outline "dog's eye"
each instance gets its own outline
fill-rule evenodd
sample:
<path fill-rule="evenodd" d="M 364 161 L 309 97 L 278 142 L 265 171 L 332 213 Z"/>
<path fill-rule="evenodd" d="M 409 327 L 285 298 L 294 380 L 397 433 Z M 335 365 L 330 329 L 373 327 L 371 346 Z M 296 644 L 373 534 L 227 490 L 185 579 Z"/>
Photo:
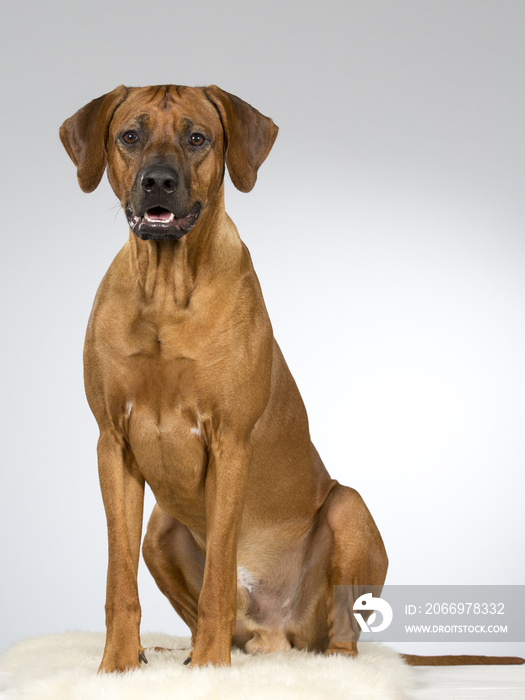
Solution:
<path fill-rule="evenodd" d="M 196 146 L 202 146 L 204 143 L 206 139 L 205 138 L 202 134 L 198 133 L 192 133 L 189 140 L 191 145 Z"/>
<path fill-rule="evenodd" d="M 137 142 L 139 137 L 138 136 L 137 132 L 133 131 L 127 131 L 121 137 L 124 142 L 125 143 L 129 145 L 133 144 Z"/>

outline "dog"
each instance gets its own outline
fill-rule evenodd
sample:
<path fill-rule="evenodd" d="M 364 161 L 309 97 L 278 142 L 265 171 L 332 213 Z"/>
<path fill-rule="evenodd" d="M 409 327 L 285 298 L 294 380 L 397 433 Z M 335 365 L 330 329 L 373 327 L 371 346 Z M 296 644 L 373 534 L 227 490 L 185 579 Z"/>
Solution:
<path fill-rule="evenodd" d="M 63 145 L 75 165 L 81 190 L 91 193 L 105 173 L 129 220 L 129 238 L 111 265 L 98 290 L 86 333 L 84 364 L 86 395 L 99 427 L 98 468 L 107 521 L 109 553 L 105 612 L 107 632 L 100 672 L 127 671 L 147 661 L 140 639 L 140 608 L 137 581 L 146 482 L 157 499 L 143 543 L 143 557 L 158 586 L 191 630 L 193 648 L 187 662 L 194 666 L 229 664 L 232 643 L 250 653 L 299 649 L 356 656 L 359 628 L 352 613 L 353 602 L 370 586 L 380 592 L 389 564 L 379 530 L 359 493 L 331 479 L 311 441 L 306 410 L 275 338 L 249 253 L 224 207 L 225 170 L 238 190 L 249 193 L 279 131 L 273 121 L 241 99 L 215 86 L 199 88 L 168 85 L 142 88 L 119 87 L 87 104 L 65 121 L 59 132 Z M 333 586 L 345 586 L 344 600 L 334 603 Z M 344 634 L 333 635 L 335 623 Z"/>

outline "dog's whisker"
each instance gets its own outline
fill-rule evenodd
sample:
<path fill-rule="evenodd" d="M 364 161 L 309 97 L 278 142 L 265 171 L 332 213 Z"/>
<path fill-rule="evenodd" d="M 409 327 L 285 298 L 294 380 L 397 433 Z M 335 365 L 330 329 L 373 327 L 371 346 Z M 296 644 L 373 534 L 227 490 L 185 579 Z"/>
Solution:
<path fill-rule="evenodd" d="M 117 220 L 121 214 L 125 217 L 125 213 L 124 213 L 121 205 L 120 202 L 116 202 L 116 203 L 105 211 L 109 214 L 114 212 L 114 217 L 113 219 L 115 223 Z"/>

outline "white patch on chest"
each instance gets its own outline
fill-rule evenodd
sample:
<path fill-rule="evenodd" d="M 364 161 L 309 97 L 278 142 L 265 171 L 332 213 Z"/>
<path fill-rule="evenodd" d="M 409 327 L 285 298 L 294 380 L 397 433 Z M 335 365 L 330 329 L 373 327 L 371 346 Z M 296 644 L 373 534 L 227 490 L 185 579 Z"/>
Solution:
<path fill-rule="evenodd" d="M 126 404 L 126 415 L 129 419 L 133 407 L 133 403 L 130 401 L 129 400 Z"/>
<path fill-rule="evenodd" d="M 191 427 L 190 432 L 194 435 L 199 436 L 197 437 L 202 438 L 202 435 L 200 423 L 195 427 Z"/>
<path fill-rule="evenodd" d="M 250 572 L 245 567 L 239 566 L 241 567 L 237 567 L 237 584 L 242 587 L 246 589 L 250 594 L 256 583 L 256 580 Z"/>

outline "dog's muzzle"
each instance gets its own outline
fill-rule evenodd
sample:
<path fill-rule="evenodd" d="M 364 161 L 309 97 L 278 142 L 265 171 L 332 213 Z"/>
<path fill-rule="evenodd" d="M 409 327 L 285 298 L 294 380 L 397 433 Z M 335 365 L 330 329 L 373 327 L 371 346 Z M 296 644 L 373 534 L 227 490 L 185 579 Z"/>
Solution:
<path fill-rule="evenodd" d="M 181 197 L 179 185 L 179 175 L 173 167 L 166 165 L 155 165 L 144 169 L 138 174 L 132 189 L 131 202 L 124 208 L 131 229 L 141 240 L 177 240 L 189 232 L 197 222 L 201 209 L 201 204 L 197 202 L 182 216 L 179 210 Z"/>
<path fill-rule="evenodd" d="M 126 213 L 129 225 L 134 234 L 143 240 L 178 240 L 190 231 L 197 221 L 201 210 L 201 204 L 197 202 L 187 215 L 182 217 L 178 217 L 171 211 L 163 207 L 157 206 L 151 208 L 145 211 L 143 215 L 134 214 L 130 207 L 126 207 Z"/>

